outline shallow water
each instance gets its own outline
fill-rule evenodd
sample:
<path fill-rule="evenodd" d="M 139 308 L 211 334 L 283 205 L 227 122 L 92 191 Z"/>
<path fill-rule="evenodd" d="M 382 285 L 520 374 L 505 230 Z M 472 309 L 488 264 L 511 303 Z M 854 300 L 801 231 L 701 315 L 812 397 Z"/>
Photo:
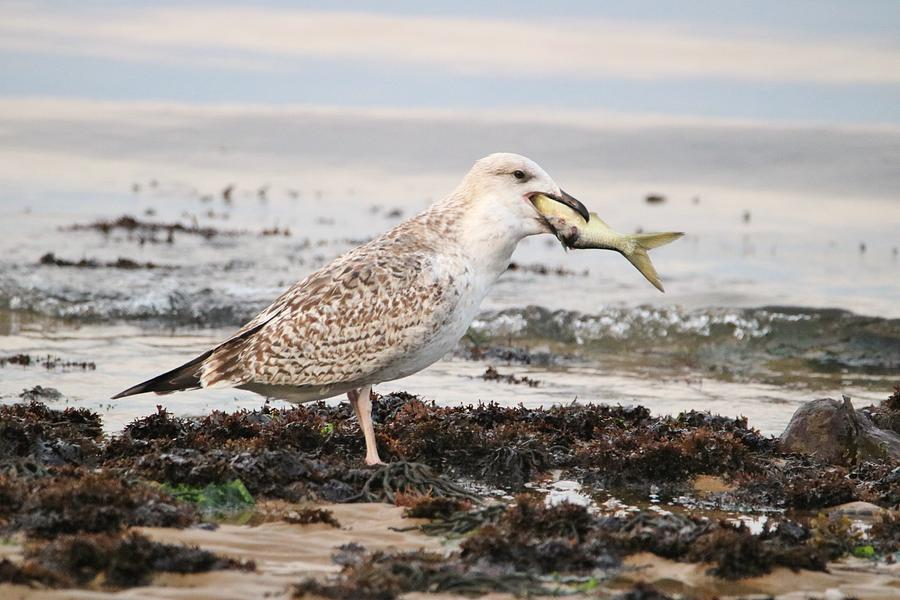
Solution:
<path fill-rule="evenodd" d="M 475 116 L 268 109 L 80 103 L 32 105 L 4 100 L 0 160 L 0 356 L 20 352 L 96 362 L 95 371 L 0 366 L 0 401 L 15 401 L 21 390 L 37 384 L 59 388 L 71 403 L 99 409 L 112 430 L 161 403 L 182 415 L 260 405 L 262 398 L 240 391 L 209 391 L 108 401 L 114 392 L 177 365 L 225 337 L 297 279 L 355 245 L 387 229 L 451 190 L 473 159 L 492 150 L 518 150 L 540 161 L 560 183 L 619 230 L 681 229 L 688 237 L 653 253 L 669 293 L 659 294 L 623 259 L 611 252 L 565 251 L 549 236 L 525 240 L 513 259 L 517 264 L 562 268 L 573 273 L 541 275 L 525 268 L 502 275 L 472 331 L 472 339 L 487 346 L 516 346 L 545 358 L 526 364 L 449 357 L 407 380 L 385 383 L 377 391 L 407 390 L 444 404 L 492 401 L 536 406 L 571 401 L 641 404 L 660 414 L 693 409 L 748 416 L 751 424 L 768 433 L 779 433 L 799 403 L 848 392 L 860 404 L 885 398 L 900 372 L 900 209 L 896 159 L 900 154 L 900 133 L 893 130 L 670 123 L 556 122 L 519 115 L 495 122 Z M 143 238 L 117 229 L 108 234 L 70 227 L 124 215 L 159 222 L 216 227 L 222 233 L 209 238 L 177 232 L 169 244 L 165 232 Z M 60 259 L 111 262 L 121 257 L 160 266 L 154 269 L 76 269 L 37 264 L 48 251 Z M 486 365 L 542 382 L 534 388 L 481 380 Z M 647 193 L 665 194 L 664 204 L 645 203 Z M 290 235 L 262 235 L 274 226 Z M 230 202 L 221 193 L 233 184 Z"/>

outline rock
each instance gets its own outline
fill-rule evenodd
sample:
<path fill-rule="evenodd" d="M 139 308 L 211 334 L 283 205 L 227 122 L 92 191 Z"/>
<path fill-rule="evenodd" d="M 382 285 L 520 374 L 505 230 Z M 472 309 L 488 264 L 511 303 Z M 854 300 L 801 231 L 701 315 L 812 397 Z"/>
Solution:
<path fill-rule="evenodd" d="M 867 415 L 854 409 L 849 397 L 845 395 L 842 402 L 827 398 L 809 402 L 796 411 L 780 439 L 782 451 L 812 455 L 827 463 L 849 465 L 864 460 L 889 458 L 900 461 L 900 435 L 878 428 Z"/>

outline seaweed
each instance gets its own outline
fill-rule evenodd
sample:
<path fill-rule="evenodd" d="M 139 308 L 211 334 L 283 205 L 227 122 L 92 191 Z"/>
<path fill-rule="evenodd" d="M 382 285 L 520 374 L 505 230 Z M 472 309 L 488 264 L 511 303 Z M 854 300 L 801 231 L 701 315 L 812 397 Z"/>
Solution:
<path fill-rule="evenodd" d="M 57 402 L 63 399 L 63 394 L 54 388 L 47 388 L 37 385 L 31 388 L 25 389 L 18 396 L 23 400 L 29 402 L 41 401 L 46 402 Z"/>
<path fill-rule="evenodd" d="M 526 273 L 547 276 L 545 275 L 570 276 L 588 276 L 590 272 L 586 269 L 579 272 L 564 268 L 560 266 L 554 267 L 549 267 L 546 265 L 537 263 L 533 264 L 521 264 L 514 262 L 510 262 L 507 268 L 508 271 Z"/>
<path fill-rule="evenodd" d="M 398 493 L 436 494 L 441 496 L 468 500 L 474 502 L 481 502 L 479 497 L 467 491 L 450 481 L 436 475 L 427 465 L 399 461 L 379 466 L 366 481 L 360 493 L 346 500 L 349 501 L 388 501 L 393 503 Z"/>
<path fill-rule="evenodd" d="M 465 499 L 457 497 L 435 496 L 430 493 L 401 493 L 395 495 L 394 501 L 397 506 L 405 507 L 404 516 L 411 518 L 438 519 L 445 519 L 458 512 L 465 512 L 472 508 L 473 503 Z"/>
<path fill-rule="evenodd" d="M 23 531 L 32 537 L 48 539 L 64 534 L 85 533 L 116 532 L 133 525 L 142 526 L 185 527 L 197 521 L 196 511 L 190 506 L 180 502 L 159 488 L 145 483 L 125 481 L 113 473 L 100 473 L 69 467 L 58 471 L 55 477 L 45 477 L 31 481 L 27 493 L 21 499 L 18 512 L 12 517 L 10 525 L 13 529 Z"/>
<path fill-rule="evenodd" d="M 482 375 L 481 378 L 487 381 L 494 381 L 518 385 L 523 384 L 529 387 L 537 387 L 541 385 L 540 381 L 530 378 L 526 376 L 520 377 L 511 374 L 501 375 L 494 367 L 489 366 Z"/>
<path fill-rule="evenodd" d="M 451 593 L 463 595 L 481 595 L 492 592 L 504 592 L 521 596 L 553 592 L 533 576 L 514 572 L 500 573 L 475 569 L 459 561 L 440 555 L 419 550 L 415 552 L 386 553 L 378 552 L 344 564 L 342 571 L 337 577 L 325 582 L 307 579 L 293 587 L 293 598 L 327 598 L 337 600 L 393 600 L 403 594 L 412 592 Z"/>
<path fill-rule="evenodd" d="M 811 520 L 811 529 L 812 533 L 811 544 L 822 552 L 830 559 L 835 559 L 852 552 L 863 540 L 863 536 L 861 532 L 853 528 L 852 523 L 846 516 L 838 513 L 829 513 L 827 514 L 820 514 Z"/>
<path fill-rule="evenodd" d="M 894 432 L 900 434 L 900 386 L 895 386 L 892 394 L 878 406 L 871 406 L 864 409 L 863 410 L 879 428 Z"/>
<path fill-rule="evenodd" d="M 437 520 L 412 528 L 416 528 L 429 535 L 437 535 L 449 537 L 460 536 L 467 534 L 487 524 L 496 523 L 505 512 L 507 508 L 504 504 L 495 504 L 489 506 L 477 508 L 473 510 L 455 512 L 445 517 L 434 516 Z"/>
<path fill-rule="evenodd" d="M 78 261 L 72 261 L 59 258 L 52 252 L 48 252 L 41 257 L 39 261 L 39 265 L 72 268 L 84 268 L 89 269 L 104 268 L 129 270 L 162 268 L 171 269 L 171 266 L 163 266 L 150 262 L 138 262 L 131 259 L 119 257 L 116 261 L 106 262 L 101 262 L 95 259 L 89 259 L 83 258 Z"/>
<path fill-rule="evenodd" d="M 781 550 L 777 544 L 769 543 L 765 534 L 752 535 L 743 523 L 736 525 L 724 522 L 716 528 L 696 540 L 684 557 L 691 562 L 703 562 L 714 563 L 714 567 L 709 570 L 712 575 L 727 579 L 738 579 L 766 574 L 779 564 L 794 568 L 807 568 L 821 571 L 825 570 L 825 559 L 813 548 L 804 548 L 802 553 L 787 553 Z"/>
<path fill-rule="evenodd" d="M 287 523 L 305 525 L 309 524 L 322 523 L 337 528 L 341 526 L 339 521 L 335 518 L 333 512 L 327 509 L 309 508 L 300 508 L 288 512 L 283 515 L 283 518 Z"/>
<path fill-rule="evenodd" d="M 712 563 L 712 574 L 729 580 L 768 573 L 775 566 L 823 570 L 828 559 L 833 556 L 803 525 L 786 520 L 756 536 L 742 524 L 736 525 L 723 521 L 716 522 L 690 515 L 662 514 L 652 511 L 641 511 L 625 517 L 594 516 L 583 507 L 564 503 L 548 506 L 533 496 L 521 495 L 496 520 L 481 526 L 461 543 L 461 559 L 469 565 L 490 564 L 523 572 L 588 574 L 598 570 L 609 572 L 617 570 L 623 557 L 636 552 L 649 552 L 678 561 Z"/>
<path fill-rule="evenodd" d="M 486 562 L 522 572 L 546 573 L 563 572 L 591 572 L 597 569 L 611 569 L 620 565 L 620 559 L 609 546 L 590 534 L 594 531 L 595 520 L 584 507 L 565 503 L 547 507 L 540 498 L 520 494 L 513 505 L 506 509 L 496 523 L 486 524 L 464 539 L 461 545 L 461 558 L 468 564 L 472 565 Z"/>
<path fill-rule="evenodd" d="M 852 480 L 846 468 L 837 466 L 826 465 L 808 456 L 793 455 L 782 458 L 780 463 L 755 473 L 740 473 L 737 490 L 725 495 L 732 497 L 735 502 L 761 506 L 805 510 L 813 510 L 836 505 L 866 497 L 876 501 L 879 499 L 871 492 L 872 481 Z"/>
<path fill-rule="evenodd" d="M 166 223 L 143 221 L 129 215 L 124 215 L 114 220 L 100 220 L 86 224 L 75 224 L 67 228 L 71 231 L 93 230 L 107 235 L 118 229 L 132 235 L 138 235 L 141 242 L 147 241 L 156 242 L 155 234 L 161 232 L 166 234 L 168 244 L 173 241 L 175 232 L 191 235 L 195 235 L 208 239 L 223 235 L 235 235 L 237 232 L 222 231 L 212 227 L 201 227 L 195 224 L 187 226 L 180 223 Z"/>
<path fill-rule="evenodd" d="M 18 354 L 0 357 L 0 368 L 9 365 L 17 365 L 25 367 L 34 366 L 39 366 L 44 367 L 47 371 L 58 369 L 64 370 L 69 369 L 92 370 L 96 370 L 96 363 L 89 361 L 67 361 L 57 356 L 50 354 L 41 356 L 25 354 Z M 34 390 L 43 389 L 41 386 L 35 386 Z M 41 399 L 39 394 L 35 399 Z"/>
<path fill-rule="evenodd" d="M 29 366 L 33 360 L 31 356 L 26 354 L 16 354 L 12 355 L 0 357 L 0 367 L 3 367 L 9 364 L 25 366 Z"/>
<path fill-rule="evenodd" d="M 372 554 L 350 547 L 340 552 L 342 575 L 326 583 L 304 582 L 295 592 L 342 598 L 358 587 L 368 597 L 387 598 L 415 590 L 542 592 L 575 588 L 617 571 L 627 555 L 645 551 L 678 561 L 709 562 L 715 576 L 737 578 L 765 573 L 777 566 L 823 570 L 826 561 L 851 553 L 876 556 L 897 551 L 897 514 L 882 516 L 868 540 L 859 539 L 838 517 L 819 517 L 808 526 L 794 515 L 771 517 L 767 528 L 755 536 L 745 527 L 696 515 L 645 510 L 609 516 L 567 502 L 548 506 L 540 493 L 520 493 L 549 471 L 584 484 L 670 492 L 689 488 L 697 475 L 715 475 L 730 482 L 728 490 L 709 494 L 706 500 L 808 511 L 854 499 L 895 506 L 900 470 L 888 461 L 869 461 L 850 468 L 825 465 L 811 457 L 781 453 L 777 443 L 749 427 L 746 421 L 691 411 L 675 417 L 653 417 L 646 408 L 576 404 L 536 410 L 487 404 L 465 407 L 439 407 L 402 392 L 377 398 L 373 411 L 379 445 L 393 462 L 373 468 L 358 466 L 363 449 L 357 423 L 346 405 L 311 404 L 294 408 L 212 413 L 200 418 L 177 418 L 163 408 L 126 426 L 120 435 L 104 439 L 99 415 L 83 409 L 55 410 L 37 402 L 0 406 L 0 533 L 24 532 L 35 551 L 24 564 L 0 563 L 0 579 L 43 585 L 66 585 L 41 570 L 58 560 L 66 581 L 89 586 L 100 580 L 128 586 L 166 565 L 153 546 L 123 536 L 130 526 L 183 527 L 198 522 L 204 514 L 251 509 L 265 517 L 266 504 L 255 508 L 254 499 L 385 501 L 406 507 L 406 516 L 431 519 L 417 528 L 429 534 L 464 537 L 457 552 L 437 558 L 424 553 Z M 461 480 L 471 478 L 518 494 L 510 505 L 484 504 Z M 277 518 L 298 524 L 319 523 L 340 526 L 328 510 L 304 508 L 279 511 Z M 178 561 L 203 566 L 209 559 L 188 554 Z M 119 549 L 125 562 L 109 563 L 109 548 Z M 42 542 L 65 540 L 58 548 Z"/>
<path fill-rule="evenodd" d="M 49 466 L 70 465 L 93 465 L 99 460 L 102 429 L 100 417 L 96 413 L 80 408 L 52 409 L 41 403 L 33 402 L 0 406 L 0 468 L 7 468 L 22 474 L 34 474 Z"/>
<path fill-rule="evenodd" d="M 235 479 L 223 484 L 210 484 L 202 488 L 182 484 L 178 485 L 163 485 L 163 489 L 176 499 L 193 504 L 200 512 L 208 514 L 219 514 L 245 511 L 251 509 L 256 505 L 254 499 L 240 479 Z"/>
<path fill-rule="evenodd" d="M 55 572 L 39 564 L 28 562 L 24 564 L 17 564 L 7 558 L 3 558 L 0 562 L 0 583 L 6 583 L 10 584 L 46 587 L 60 587 L 68 583 L 68 580 L 61 577 Z"/>
<path fill-rule="evenodd" d="M 660 592 L 654 587 L 644 583 L 637 583 L 634 588 L 625 592 L 619 594 L 615 596 L 615 600 L 672 600 L 671 597 Z"/>
<path fill-rule="evenodd" d="M 102 574 L 102 584 L 108 587 L 130 587 L 147 584 L 155 572 L 194 573 L 225 569 L 255 570 L 255 565 L 251 562 L 225 558 L 199 548 L 155 542 L 135 532 L 123 536 L 106 534 L 71 536 L 61 536 L 50 542 L 28 548 L 25 564 L 29 568 L 49 571 L 58 579 L 54 584 L 85 586 L 93 582 Z"/>
<path fill-rule="evenodd" d="M 876 517 L 868 533 L 868 537 L 874 550 L 880 554 L 887 555 L 900 551 L 900 511 L 887 511 Z"/>

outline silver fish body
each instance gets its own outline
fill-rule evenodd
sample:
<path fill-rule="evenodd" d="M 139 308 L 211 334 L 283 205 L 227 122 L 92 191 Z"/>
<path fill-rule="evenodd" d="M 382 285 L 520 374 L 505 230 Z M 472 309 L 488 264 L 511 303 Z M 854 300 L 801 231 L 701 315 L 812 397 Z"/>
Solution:
<path fill-rule="evenodd" d="M 568 248 L 581 249 L 604 249 L 617 251 L 633 264 L 650 283 L 663 293 L 664 287 L 648 255 L 648 251 L 676 240 L 685 235 L 680 232 L 671 232 L 624 234 L 615 231 L 592 211 L 589 221 L 585 221 L 576 211 L 543 195 L 536 195 L 532 200 L 536 208 L 544 217 L 560 241 Z"/>

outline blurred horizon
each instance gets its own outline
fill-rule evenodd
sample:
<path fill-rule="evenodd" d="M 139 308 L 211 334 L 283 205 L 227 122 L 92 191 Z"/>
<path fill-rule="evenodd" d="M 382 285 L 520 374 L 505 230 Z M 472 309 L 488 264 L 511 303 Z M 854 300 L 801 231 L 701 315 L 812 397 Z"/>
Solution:
<path fill-rule="evenodd" d="M 359 2 L 193 2 L 6 2 L 0 11 L 1 98 L 47 98 L 128 103 L 148 100 L 205 105 L 296 105 L 351 108 L 428 109 L 462 112 L 484 109 L 566 113 L 599 112 L 614 116 L 638 116 L 825 125 L 900 126 L 900 4 L 893 2 L 762 2 L 716 1 L 560 2 L 550 8 L 536 2 L 371 3 Z"/>

